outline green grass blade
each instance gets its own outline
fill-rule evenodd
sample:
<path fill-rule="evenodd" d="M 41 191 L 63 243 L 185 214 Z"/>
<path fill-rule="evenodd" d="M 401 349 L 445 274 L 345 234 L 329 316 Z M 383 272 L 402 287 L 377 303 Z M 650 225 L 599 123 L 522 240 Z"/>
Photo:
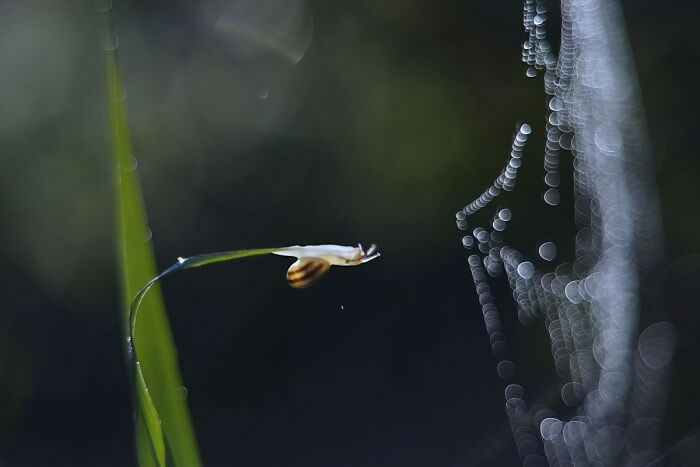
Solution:
<path fill-rule="evenodd" d="M 133 365 L 134 371 L 133 380 L 136 387 L 136 397 L 138 400 L 138 405 L 141 409 L 138 415 L 137 424 L 138 442 L 145 442 L 142 446 L 138 444 L 138 451 L 139 461 L 141 465 L 165 465 L 165 444 L 163 439 L 161 423 L 148 390 L 139 364 L 137 362 Z"/>
<path fill-rule="evenodd" d="M 252 249 L 244 250 L 239 250 L 205 254 L 184 258 L 178 263 L 182 265 L 182 269 L 194 268 L 209 264 L 233 260 L 251 256 L 268 254 L 282 249 L 280 246 L 275 248 Z"/>
<path fill-rule="evenodd" d="M 130 306 L 129 323 L 129 337 L 128 342 L 134 343 L 130 350 L 134 355 L 131 360 L 138 364 L 139 359 L 135 355 L 135 349 L 137 345 L 135 341 L 137 319 L 138 313 L 141 308 L 147 293 L 159 280 L 166 276 L 179 270 L 195 268 L 214 263 L 223 262 L 253 256 L 269 254 L 280 249 L 280 247 L 272 248 L 238 250 L 198 255 L 187 258 L 181 258 L 173 265 L 146 283 L 146 284 L 135 296 Z"/>
<path fill-rule="evenodd" d="M 145 315 L 132 339 L 138 341 L 139 361 L 131 363 L 135 411 L 137 457 L 142 466 L 165 466 L 167 457 L 177 466 L 196 467 L 201 463 L 188 408 L 181 392 L 181 381 L 175 348 L 160 289 L 157 287 L 140 303 Z M 119 252 L 122 301 L 124 308 L 123 322 L 125 335 L 130 333 L 128 318 L 131 300 L 157 272 L 152 244 L 147 239 L 147 218 L 139 179 L 134 166 L 123 83 L 121 79 L 111 19 L 111 11 L 99 11 L 105 26 L 107 42 L 105 53 L 109 122 L 112 135 L 112 149 L 116 167 L 114 180 L 117 248 Z"/>

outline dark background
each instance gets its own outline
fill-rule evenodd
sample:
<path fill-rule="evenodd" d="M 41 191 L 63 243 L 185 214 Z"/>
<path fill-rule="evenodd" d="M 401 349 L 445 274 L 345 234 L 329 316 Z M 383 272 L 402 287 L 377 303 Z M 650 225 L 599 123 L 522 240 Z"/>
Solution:
<path fill-rule="evenodd" d="M 516 192 L 498 199 L 514 211 L 506 241 L 534 259 L 538 240 L 556 240 L 562 260 L 571 259 L 574 233 L 570 178 L 564 177 L 561 207 L 545 209 L 541 201 L 544 100 L 541 77 L 527 80 L 521 59 L 522 11 L 521 2 L 359 0 L 342 2 L 308 1 L 314 29 L 309 45 L 280 40 L 298 55 L 235 40 L 216 31 L 215 21 L 232 2 L 152 1 L 114 2 L 135 149 L 159 265 L 163 269 L 178 256 L 232 249 L 296 244 L 377 242 L 383 257 L 359 268 L 334 268 L 318 286 L 299 291 L 285 285 L 286 258 L 262 257 L 180 273 L 163 284 L 200 448 L 205 465 L 286 466 L 434 466 L 513 465 L 519 463 L 504 409 L 503 382 L 498 377 L 453 214 L 489 185 L 507 157 L 515 124 L 527 121 L 533 126 Z M 3 265 L 0 275 L 0 465 L 132 465 L 134 460 L 129 389 L 122 351 L 112 232 L 111 161 L 107 136 L 98 23 L 90 1 L 0 1 L 0 256 Z M 698 112 L 700 46 L 694 2 L 623 2 L 655 158 L 665 233 L 665 263 L 642 280 L 643 324 L 670 318 L 679 336 L 663 442 L 665 448 L 698 426 L 698 286 L 700 282 Z M 526 402 L 556 404 L 559 388 L 542 325 L 525 328 L 518 323 L 505 281 L 496 281 L 494 288 L 518 368 L 514 381 L 526 386 Z M 558 43 L 556 10 L 549 24 L 553 44 Z"/>

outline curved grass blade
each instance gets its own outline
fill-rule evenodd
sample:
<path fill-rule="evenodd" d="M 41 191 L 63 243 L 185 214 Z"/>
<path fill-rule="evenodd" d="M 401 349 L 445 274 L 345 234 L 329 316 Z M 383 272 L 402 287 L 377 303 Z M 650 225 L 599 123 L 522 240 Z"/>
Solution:
<path fill-rule="evenodd" d="M 149 387 L 144 377 L 140 362 L 141 352 L 137 352 L 137 348 L 147 344 L 151 334 L 145 332 L 139 333 L 144 339 L 137 339 L 136 328 L 138 313 L 143 304 L 148 313 L 159 312 L 152 307 L 144 305 L 147 293 L 161 278 L 180 270 L 198 267 L 213 263 L 233 260 L 251 256 L 268 254 L 280 248 L 267 248 L 204 254 L 187 258 L 179 258 L 176 263 L 146 283 L 144 287 L 138 291 L 130 305 L 128 319 L 128 352 L 134 390 L 134 399 L 137 403 L 137 452 L 140 465 L 166 466 L 166 447 L 170 449 L 176 465 L 195 465 L 181 462 L 177 455 L 176 447 L 163 441 L 163 431 L 157 409 L 150 395 Z M 161 289 L 157 289 L 156 299 L 162 301 Z M 164 420 L 168 420 L 164 413 Z"/>
<path fill-rule="evenodd" d="M 147 293 L 160 279 L 179 270 L 195 268 L 214 263 L 229 261 L 246 257 L 269 254 L 281 250 L 280 246 L 275 248 L 251 249 L 230 251 L 205 254 L 184 258 L 179 258 L 177 262 L 149 281 L 136 295 L 131 303 L 129 315 L 129 342 L 132 344 L 130 350 L 133 351 L 135 346 L 133 340 L 138 312 Z M 132 358 L 132 360 L 139 361 Z"/>
<path fill-rule="evenodd" d="M 134 399 L 138 401 L 139 413 L 137 421 L 137 453 L 140 465 L 165 465 L 165 445 L 162 432 L 161 423 L 143 377 L 140 365 L 137 361 L 133 366 L 134 371 L 132 376 L 135 386 Z"/>
<path fill-rule="evenodd" d="M 295 256 L 302 257 L 306 252 L 316 255 L 320 254 L 333 264 L 354 265 L 361 264 L 380 256 L 373 244 L 366 253 L 361 247 L 343 247 L 335 245 L 301 246 L 238 250 L 198 255 L 187 258 L 178 258 L 177 262 L 147 282 L 135 295 L 130 305 L 128 319 L 128 351 L 132 374 L 132 379 L 136 393 L 135 398 L 138 402 L 140 416 L 136 429 L 145 429 L 150 438 L 151 444 L 139 450 L 139 455 L 155 457 L 159 465 L 164 465 L 165 448 L 173 448 L 170 442 L 164 443 L 159 412 L 156 405 L 150 397 L 150 387 L 141 369 L 142 347 L 147 348 L 151 334 L 141 331 L 140 322 L 148 323 L 149 314 L 154 312 L 153 307 L 147 307 L 148 292 L 164 277 L 181 270 L 195 268 L 214 263 L 274 253 L 284 256 Z M 159 288 L 155 297 L 162 301 Z M 144 461 L 140 459 L 141 465 L 151 465 Z M 169 434 L 166 427 L 165 433 L 167 441 Z M 162 421 L 168 420 L 163 413 Z M 144 307 L 142 315 L 138 313 Z M 140 437 L 136 442 L 141 442 Z"/>
<path fill-rule="evenodd" d="M 131 378 L 133 396 L 137 458 L 141 466 L 165 466 L 167 462 L 178 466 L 197 467 L 201 462 L 188 408 L 180 393 L 181 381 L 176 352 L 161 292 L 158 287 L 142 303 L 142 308 L 148 311 L 139 326 L 139 364 L 132 365 Z M 123 308 L 123 328 L 125 336 L 131 336 L 128 318 L 131 300 L 157 272 L 152 243 L 146 240 L 147 220 L 139 178 L 134 166 L 123 83 L 121 79 L 117 54 L 117 42 L 112 24 L 111 7 L 98 9 L 99 19 L 103 24 L 103 44 L 108 100 L 108 112 L 113 156 L 116 168 L 114 181 L 117 249 L 119 253 L 121 293 Z"/>

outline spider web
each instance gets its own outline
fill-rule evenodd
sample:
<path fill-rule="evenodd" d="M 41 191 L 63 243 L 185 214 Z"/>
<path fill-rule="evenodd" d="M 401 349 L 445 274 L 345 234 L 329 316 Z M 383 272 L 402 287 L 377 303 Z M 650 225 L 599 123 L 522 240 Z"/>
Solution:
<path fill-rule="evenodd" d="M 547 331 L 554 369 L 562 381 L 560 398 L 572 411 L 566 417 L 542 404 L 527 404 L 523 386 L 513 383 L 505 388 L 506 412 L 523 465 L 647 465 L 662 458 L 659 445 L 672 356 L 675 349 L 675 331 L 669 322 L 654 323 L 639 333 L 640 296 L 639 276 L 660 262 L 663 237 L 660 212 L 639 91 L 620 6 L 613 0 L 561 0 L 561 43 L 556 57 L 546 34 L 548 11 L 544 0 L 523 1 L 523 24 L 527 37 L 521 49 L 528 79 L 542 74 L 547 105 L 545 133 L 543 202 L 551 207 L 560 204 L 560 153 L 570 152 L 573 163 L 573 215 L 576 227 L 574 262 L 556 264 L 557 248 L 553 242 L 542 243 L 537 250 L 541 258 L 554 266 L 541 270 L 504 239 L 507 226 L 514 214 L 507 207 L 495 211 L 487 228 L 477 226 L 461 240 L 470 253 L 468 261 L 500 377 L 508 382 L 515 372 L 515 363 L 507 359 L 510 348 L 489 282 L 504 275 L 515 298 L 519 320 L 524 324 L 543 322 Z M 471 219 L 505 191 L 514 190 L 526 143 L 533 129 L 525 123 L 517 128 L 505 167 L 489 188 L 455 215 L 458 229 L 467 231 Z"/>

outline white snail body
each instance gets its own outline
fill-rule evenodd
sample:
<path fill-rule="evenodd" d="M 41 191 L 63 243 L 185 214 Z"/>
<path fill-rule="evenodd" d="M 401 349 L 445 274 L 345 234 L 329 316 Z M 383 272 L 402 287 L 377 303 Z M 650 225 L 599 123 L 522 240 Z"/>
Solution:
<path fill-rule="evenodd" d="M 361 245 L 353 247 L 334 245 L 323 245 L 301 246 L 297 245 L 280 249 L 272 253 L 283 256 L 297 257 L 297 260 L 289 268 L 286 275 L 289 286 L 296 288 L 305 288 L 312 285 L 326 274 L 332 265 L 345 266 L 353 266 L 362 264 L 380 256 L 375 245 L 371 245 L 369 249 L 365 252 Z"/>

